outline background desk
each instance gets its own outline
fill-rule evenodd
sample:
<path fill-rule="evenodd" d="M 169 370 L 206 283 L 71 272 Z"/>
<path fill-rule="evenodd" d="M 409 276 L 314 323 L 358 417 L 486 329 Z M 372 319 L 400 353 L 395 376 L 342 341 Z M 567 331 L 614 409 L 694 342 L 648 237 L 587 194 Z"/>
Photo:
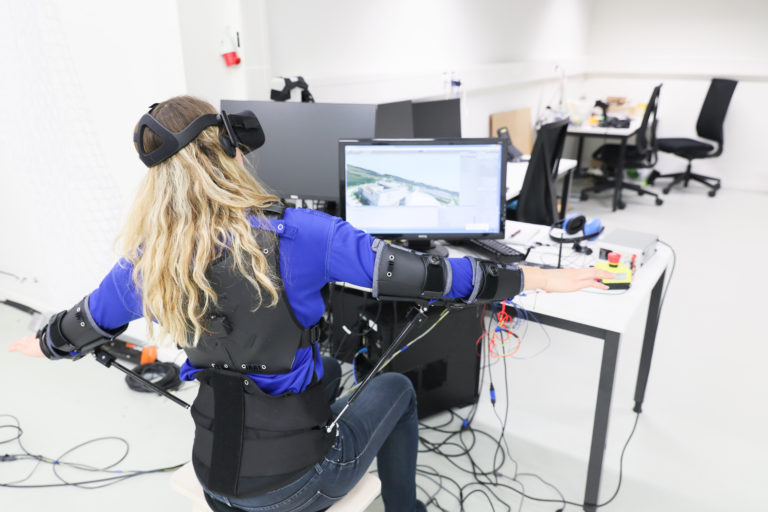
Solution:
<path fill-rule="evenodd" d="M 611 138 L 620 140 L 620 146 L 619 164 L 616 170 L 616 175 L 612 208 L 613 212 L 617 209 L 621 196 L 621 184 L 623 180 L 627 140 L 637 133 L 641 125 L 640 120 L 632 120 L 628 128 L 618 128 L 600 127 L 585 125 L 568 127 L 567 134 L 578 137 L 577 164 L 580 168 L 582 156 L 584 139 L 589 137 L 606 139 Z"/>
<path fill-rule="evenodd" d="M 519 162 L 508 162 L 506 173 L 506 200 L 510 201 L 519 195 L 522 188 L 529 162 L 527 161 Z M 572 171 L 579 165 L 577 160 L 561 158 L 559 162 L 557 177 L 564 177 L 561 200 L 560 211 L 560 216 L 563 217 L 565 213 L 573 175 Z"/>
<path fill-rule="evenodd" d="M 656 335 L 666 272 L 672 262 L 672 253 L 668 247 L 658 244 L 656 253 L 636 272 L 630 289 L 625 291 L 610 291 L 602 292 L 591 290 L 566 294 L 554 293 L 529 293 L 515 298 L 516 304 L 534 313 L 541 323 L 603 340 L 603 349 L 587 475 L 584 503 L 586 511 L 595 511 L 599 498 L 599 490 L 619 343 L 623 334 L 627 333 L 634 313 L 647 307 L 646 323 L 634 397 L 634 412 L 641 412 L 646 388 Z M 539 241 L 549 243 L 549 227 L 509 221 L 506 228 L 507 233 L 521 232 L 512 240 L 528 243 Z M 549 248 L 531 250 L 528 260 L 542 262 L 542 251 Z"/>

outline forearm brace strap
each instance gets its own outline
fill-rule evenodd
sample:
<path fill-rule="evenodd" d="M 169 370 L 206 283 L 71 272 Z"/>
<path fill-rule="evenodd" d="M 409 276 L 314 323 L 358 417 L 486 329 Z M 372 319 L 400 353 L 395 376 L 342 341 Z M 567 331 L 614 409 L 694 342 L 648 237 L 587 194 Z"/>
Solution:
<path fill-rule="evenodd" d="M 113 339 L 126 330 L 127 324 L 110 331 L 105 330 L 98 326 L 91 316 L 88 304 L 88 295 L 69 310 L 61 312 L 53 316 L 47 325 L 38 334 L 41 349 L 48 359 L 73 358 L 78 358 L 104 343 Z"/>
<path fill-rule="evenodd" d="M 469 257 L 473 267 L 473 291 L 466 303 L 487 303 L 507 300 L 519 294 L 522 290 L 522 273 L 517 267 L 505 266 L 492 262 Z"/>
<path fill-rule="evenodd" d="M 392 245 L 377 239 L 371 248 L 376 252 L 372 290 L 372 294 L 376 299 L 395 300 L 429 300 L 441 298 L 450 291 L 452 282 L 452 273 L 450 264 L 442 257 L 417 252 L 401 247 Z"/>

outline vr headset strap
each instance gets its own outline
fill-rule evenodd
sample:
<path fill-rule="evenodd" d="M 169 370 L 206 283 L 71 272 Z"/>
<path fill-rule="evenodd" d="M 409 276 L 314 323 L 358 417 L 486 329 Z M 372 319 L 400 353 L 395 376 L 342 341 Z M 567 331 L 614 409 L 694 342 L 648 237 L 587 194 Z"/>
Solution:
<path fill-rule="evenodd" d="M 169 158 L 191 142 L 207 127 L 219 124 L 218 114 L 205 114 L 195 119 L 182 132 L 172 132 L 159 123 L 151 114 L 147 113 L 140 119 L 139 128 L 134 135 L 134 141 L 137 146 L 141 160 L 149 167 L 156 165 Z M 161 138 L 162 142 L 158 148 L 148 154 L 143 147 L 143 132 L 147 127 Z"/>

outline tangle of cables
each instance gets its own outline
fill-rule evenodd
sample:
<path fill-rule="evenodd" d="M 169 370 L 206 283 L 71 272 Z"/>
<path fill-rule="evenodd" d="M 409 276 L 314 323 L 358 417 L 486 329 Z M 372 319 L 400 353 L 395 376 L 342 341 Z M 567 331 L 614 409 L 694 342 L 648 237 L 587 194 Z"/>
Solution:
<path fill-rule="evenodd" d="M 18 446 L 19 452 L 0 454 L 0 464 L 11 463 L 22 465 L 25 461 L 32 461 L 31 469 L 21 468 L 13 473 L 26 473 L 18 479 L 0 482 L 0 487 L 17 488 L 42 488 L 71 486 L 87 489 L 93 489 L 107 486 L 141 475 L 173 471 L 181 467 L 184 463 L 171 466 L 147 470 L 115 469 L 129 454 L 129 444 L 124 438 L 115 436 L 95 438 L 73 446 L 57 457 L 51 457 L 33 453 L 26 449 L 21 440 L 23 432 L 18 419 L 10 414 L 0 414 L 0 418 L 6 418 L 7 421 L 0 423 L 0 445 L 8 445 L 15 442 Z M 75 461 L 69 459 L 72 453 L 97 443 L 103 444 L 116 443 L 122 446 L 121 452 L 114 461 L 102 466 L 95 466 Z M 42 465 L 50 465 L 53 474 L 57 481 L 50 483 L 27 483 Z M 67 479 L 60 472 L 60 468 L 69 468 L 85 472 L 86 477 L 76 480 Z M 100 452 L 105 450 L 101 447 Z"/>
<path fill-rule="evenodd" d="M 519 325 L 519 317 L 513 317 L 506 312 L 506 303 L 502 303 L 501 309 L 496 314 L 496 327 L 489 331 L 483 331 L 476 341 L 478 347 L 484 338 L 488 338 L 487 342 L 489 354 L 492 358 L 507 357 L 514 355 L 519 349 L 522 341 L 519 335 L 514 331 Z"/>
<path fill-rule="evenodd" d="M 488 390 L 493 413 L 498 421 L 498 432 L 493 428 L 480 428 L 473 424 L 480 400 L 473 404 L 464 415 L 450 409 L 447 419 L 439 424 L 421 422 L 419 433 L 419 452 L 438 455 L 447 462 L 454 471 L 465 478 L 447 476 L 444 469 L 439 471 L 430 465 L 420 464 L 417 468 L 417 487 L 428 505 L 442 511 L 467 510 L 513 511 L 521 511 L 525 500 L 555 504 L 560 512 L 568 505 L 582 508 L 584 504 L 566 499 L 559 489 L 539 475 L 519 471 L 518 463 L 512 456 L 505 434 L 510 414 L 508 372 L 507 363 L 509 359 L 527 359 L 513 356 L 519 349 L 530 319 L 539 324 L 534 315 L 511 302 L 500 305 L 500 310 L 487 315 L 483 312 L 481 319 L 483 334 L 478 340 L 480 363 L 479 390 Z M 638 414 L 622 450 L 619 465 L 619 479 L 614 493 L 606 501 L 593 505 L 599 508 L 612 502 L 618 494 L 622 480 L 624 455 L 638 422 Z M 504 403 L 503 411 L 497 408 L 493 368 L 502 364 Z M 550 346 L 551 341 L 547 335 L 547 345 L 530 357 L 535 357 Z M 518 495 L 521 501 L 515 502 L 510 500 L 510 493 Z M 515 310 L 514 316 L 507 308 Z"/>

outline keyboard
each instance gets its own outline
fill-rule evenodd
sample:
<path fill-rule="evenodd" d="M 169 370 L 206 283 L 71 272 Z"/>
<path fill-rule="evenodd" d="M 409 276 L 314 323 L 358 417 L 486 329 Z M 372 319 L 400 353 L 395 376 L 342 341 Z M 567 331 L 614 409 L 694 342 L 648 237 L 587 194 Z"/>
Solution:
<path fill-rule="evenodd" d="M 494 239 L 468 239 L 461 242 L 470 248 L 490 257 L 494 261 L 504 264 L 516 263 L 525 260 L 526 255 L 519 251 L 504 243 Z"/>

